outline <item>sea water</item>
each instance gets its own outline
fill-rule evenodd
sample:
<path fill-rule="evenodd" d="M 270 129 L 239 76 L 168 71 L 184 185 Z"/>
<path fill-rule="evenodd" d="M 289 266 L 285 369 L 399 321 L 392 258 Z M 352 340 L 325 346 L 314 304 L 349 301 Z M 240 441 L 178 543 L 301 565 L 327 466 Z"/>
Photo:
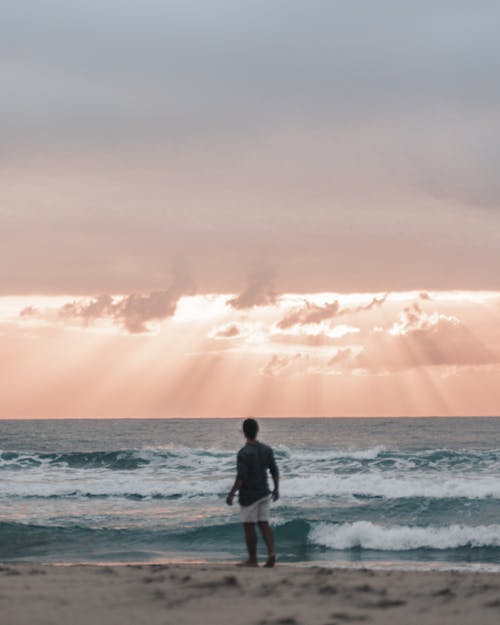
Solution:
<path fill-rule="evenodd" d="M 169 559 L 237 560 L 245 554 L 237 504 L 228 508 L 224 499 L 235 478 L 235 454 L 244 441 L 241 432 L 241 420 L 225 419 L 171 420 L 64 420 L 0 421 L 0 561 L 75 562 L 157 561 Z M 395 419 L 310 419 L 261 419 L 260 440 L 273 446 L 281 475 L 281 499 L 271 507 L 280 562 L 381 563 L 445 563 L 459 566 L 500 565 L 500 418 Z"/>

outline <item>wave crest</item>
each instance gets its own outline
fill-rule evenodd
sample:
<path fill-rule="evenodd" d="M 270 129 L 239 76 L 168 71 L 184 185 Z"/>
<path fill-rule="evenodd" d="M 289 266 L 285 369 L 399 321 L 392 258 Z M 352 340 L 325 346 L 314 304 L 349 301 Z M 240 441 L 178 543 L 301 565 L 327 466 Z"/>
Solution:
<path fill-rule="evenodd" d="M 408 551 L 420 549 L 428 549 L 447 550 L 467 547 L 471 548 L 500 547 L 500 525 L 465 526 L 456 524 L 440 527 L 384 526 L 365 521 L 337 525 L 322 523 L 312 529 L 307 539 L 314 544 L 336 550 L 345 550 L 357 548 L 382 551 Z"/>

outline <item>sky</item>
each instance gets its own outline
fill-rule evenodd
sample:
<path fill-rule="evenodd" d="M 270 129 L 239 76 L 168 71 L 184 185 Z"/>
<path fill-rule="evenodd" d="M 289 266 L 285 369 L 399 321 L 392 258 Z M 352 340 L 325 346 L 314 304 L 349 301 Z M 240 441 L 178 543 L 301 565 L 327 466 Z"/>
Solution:
<path fill-rule="evenodd" d="M 0 27 L 0 313 L 1 377 L 6 383 L 0 395 L 0 418 L 214 416 L 371 416 L 500 414 L 500 184 L 496 166 L 500 157 L 500 7 L 496 1 L 305 0 L 181 0 L 46 0 L 2 0 Z"/>

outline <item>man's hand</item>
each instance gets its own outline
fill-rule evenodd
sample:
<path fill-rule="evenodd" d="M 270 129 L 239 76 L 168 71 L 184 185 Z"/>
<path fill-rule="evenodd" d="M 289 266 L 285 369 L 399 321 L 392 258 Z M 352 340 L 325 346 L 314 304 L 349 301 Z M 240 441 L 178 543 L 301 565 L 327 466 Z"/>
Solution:
<path fill-rule="evenodd" d="M 279 493 L 278 489 L 274 489 L 274 491 L 272 493 L 272 501 L 275 502 L 279 499 Z"/>
<path fill-rule="evenodd" d="M 235 493 L 239 490 L 243 483 L 242 480 L 241 480 L 237 477 L 235 481 L 233 486 L 229 492 L 226 498 L 226 501 L 227 505 L 232 506 Z"/>

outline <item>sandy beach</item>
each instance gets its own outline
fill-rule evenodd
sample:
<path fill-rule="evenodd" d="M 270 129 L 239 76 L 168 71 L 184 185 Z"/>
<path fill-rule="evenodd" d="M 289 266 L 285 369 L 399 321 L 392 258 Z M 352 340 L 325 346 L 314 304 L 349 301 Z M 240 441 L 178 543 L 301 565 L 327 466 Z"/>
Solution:
<path fill-rule="evenodd" d="M 500 577 L 499 573 L 448 571 L 403 571 L 326 569 L 317 567 L 303 568 L 283 565 L 270 569 L 243 569 L 227 564 L 163 564 L 159 565 L 68 566 L 4 565 L 0 567 L 0 624 L 5 625 L 57 625 L 62 624 L 147 625 L 218 625 L 226 623 L 238 625 L 340 625 L 344 623 L 403 624 L 496 625 L 500 619 Z"/>

